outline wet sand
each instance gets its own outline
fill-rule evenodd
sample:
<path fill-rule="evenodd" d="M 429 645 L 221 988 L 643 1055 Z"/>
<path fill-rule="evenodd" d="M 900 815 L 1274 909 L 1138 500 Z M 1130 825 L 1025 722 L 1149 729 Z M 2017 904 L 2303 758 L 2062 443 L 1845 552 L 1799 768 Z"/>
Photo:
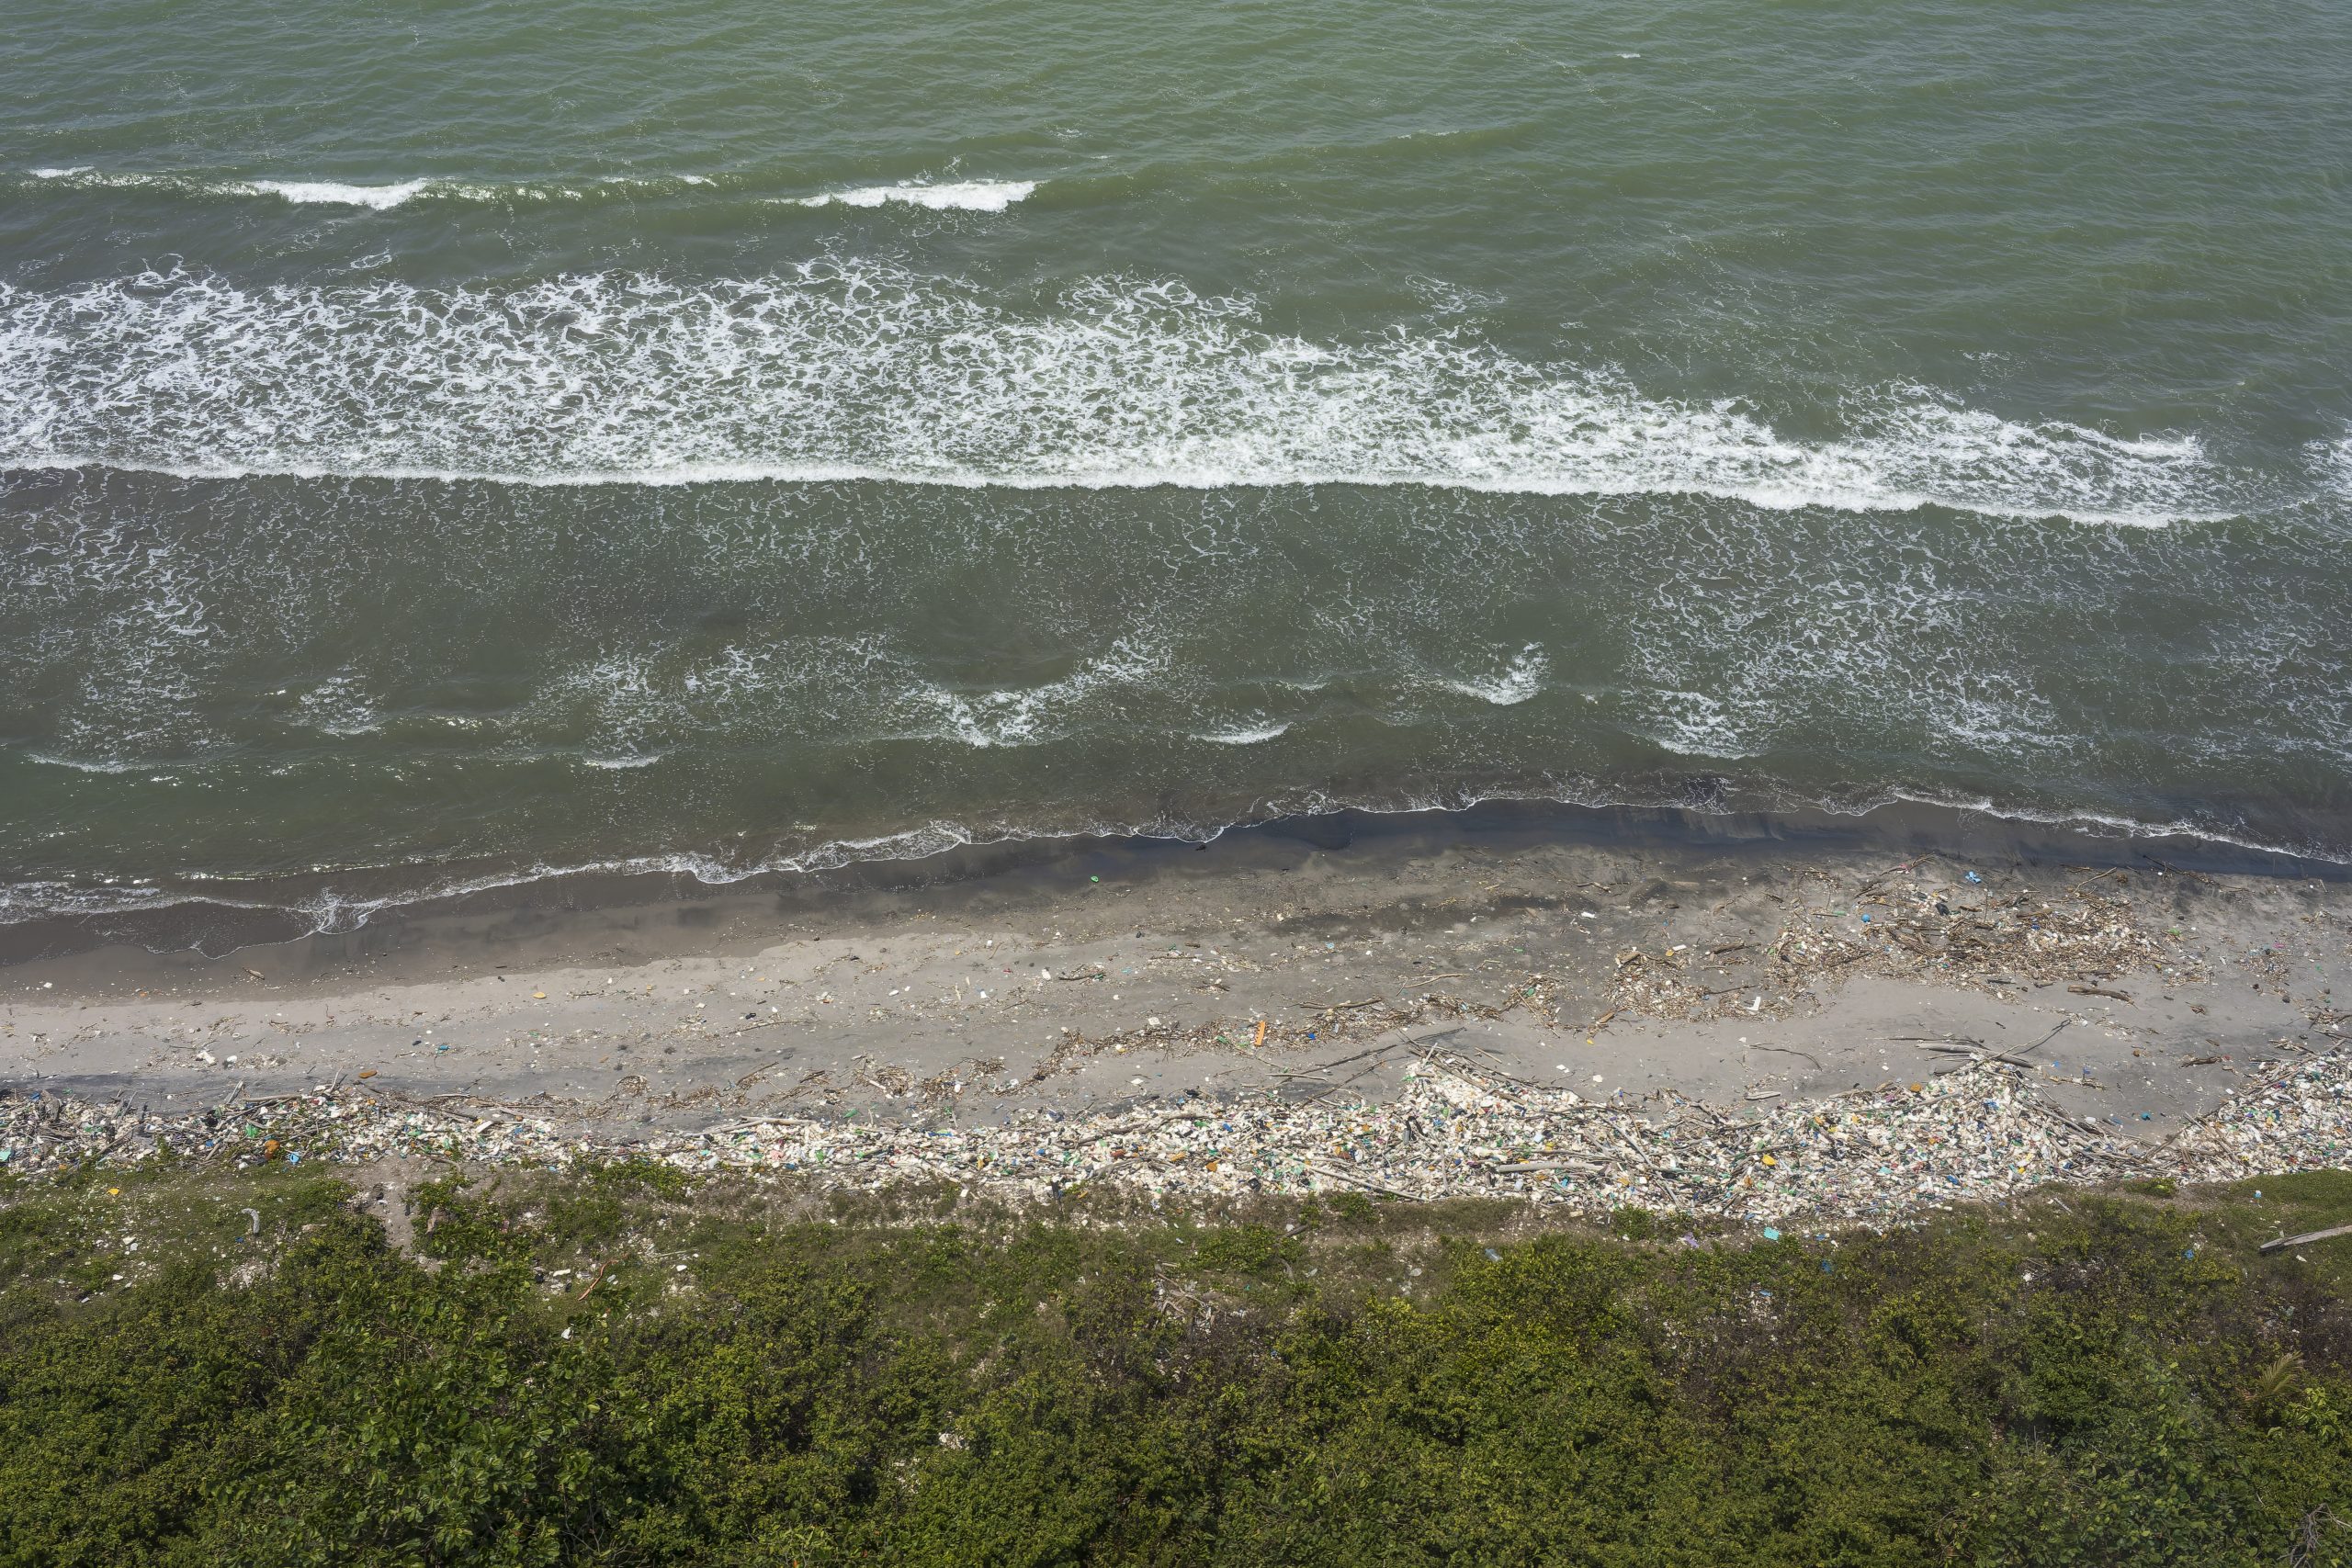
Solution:
<path fill-rule="evenodd" d="M 636 888 L 583 907 L 581 889 L 543 888 L 380 918 L 356 931 L 205 953 L 45 938 L 52 952 L 0 968 L 0 1088 L 56 1089 L 166 1108 L 332 1086 L 533 1107 L 586 1128 L 698 1127 L 758 1113 L 998 1121 L 1024 1107 L 1100 1110 L 1147 1098 L 1272 1089 L 1380 1099 L 1397 1090 L 1414 1046 L 1439 1042 L 1512 1077 L 1644 1105 L 1679 1096 L 1732 1105 L 1921 1079 L 1976 1049 L 2019 1056 L 2061 1109 L 2153 1138 L 2222 1100 L 2262 1061 L 2341 1043 L 2337 990 L 2352 978 L 2352 902 L 2339 868 L 2034 829 L 1950 813 L 1780 820 L 1555 809 L 1314 820 L 1229 834 L 1211 845 L 1084 843 L 718 889 Z"/>

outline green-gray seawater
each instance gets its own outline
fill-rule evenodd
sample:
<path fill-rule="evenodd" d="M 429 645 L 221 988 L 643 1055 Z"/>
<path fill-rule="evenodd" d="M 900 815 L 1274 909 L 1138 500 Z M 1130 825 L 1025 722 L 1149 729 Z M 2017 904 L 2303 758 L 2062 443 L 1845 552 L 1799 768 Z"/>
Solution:
<path fill-rule="evenodd" d="M 1033 0 L 884 5 L 173 6 L 17 0 L 0 29 L 0 918 L 204 898 L 298 904 L 334 922 L 424 890 L 594 865 L 682 865 L 713 877 L 1004 836 L 1109 829 L 1190 834 L 1288 810 L 1521 796 L 1713 804 L 1951 800 L 2352 857 L 2352 11 L 2331 6 L 2154 3 L 1050 5 Z"/>

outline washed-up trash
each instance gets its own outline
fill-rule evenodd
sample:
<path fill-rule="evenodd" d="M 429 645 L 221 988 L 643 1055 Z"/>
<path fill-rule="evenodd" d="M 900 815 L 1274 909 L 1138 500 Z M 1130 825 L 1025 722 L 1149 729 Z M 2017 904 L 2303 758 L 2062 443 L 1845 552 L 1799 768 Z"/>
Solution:
<path fill-rule="evenodd" d="M 0 1091 L 0 1161 L 19 1176 L 170 1156 L 209 1164 L 260 1165 L 273 1149 L 331 1164 L 418 1156 L 556 1168 L 623 1157 L 653 1161 L 687 1170 L 771 1172 L 821 1188 L 866 1190 L 939 1180 L 1018 1201 L 1047 1201 L 1096 1185 L 1156 1196 L 1353 1192 L 1398 1200 L 1502 1196 L 1599 1216 L 1629 1205 L 1776 1225 L 1799 1213 L 1869 1223 L 1956 1201 L 2001 1199 L 2039 1186 L 2143 1177 L 2216 1181 L 2352 1164 L 2352 1049 L 2263 1066 L 2235 1097 L 2157 1143 L 2143 1144 L 2044 1102 L 2034 1072 L 1996 1060 L 1971 1060 L 1942 1077 L 1814 1100 L 1744 1104 L 1737 1115 L 1663 1092 L 1643 1102 L 1520 1082 L 1442 1050 L 1419 1054 L 1396 1096 L 1380 1102 L 1287 1099 L 1275 1089 L 1083 1114 L 1040 1108 L 976 1127 L 865 1117 L 758 1116 L 698 1130 L 628 1134 L 609 1123 L 568 1121 L 556 1107 L 514 1107 L 454 1098 L 413 1102 L 366 1090 L 320 1091 L 159 1117 L 109 1102 Z"/>

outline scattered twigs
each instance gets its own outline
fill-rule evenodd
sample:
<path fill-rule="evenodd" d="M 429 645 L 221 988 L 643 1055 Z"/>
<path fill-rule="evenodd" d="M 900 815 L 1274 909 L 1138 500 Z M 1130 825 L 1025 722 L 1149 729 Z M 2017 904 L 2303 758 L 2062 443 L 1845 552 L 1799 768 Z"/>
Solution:
<path fill-rule="evenodd" d="M 1932 1054 L 1950 1055 L 1963 1055 L 1975 1062 L 1993 1062 L 2022 1068 L 2031 1068 L 2037 1065 L 2016 1055 L 1989 1051 L 1979 1046 L 1948 1045 L 1923 1043 L 1920 1048 Z"/>

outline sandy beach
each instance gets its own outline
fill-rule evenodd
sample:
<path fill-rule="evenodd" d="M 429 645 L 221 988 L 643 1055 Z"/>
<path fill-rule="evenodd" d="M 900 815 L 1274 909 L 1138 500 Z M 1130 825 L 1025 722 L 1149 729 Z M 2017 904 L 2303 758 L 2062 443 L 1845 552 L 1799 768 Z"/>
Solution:
<path fill-rule="evenodd" d="M 1435 1042 L 1511 1078 L 1650 1108 L 1687 1100 L 1733 1107 L 1922 1080 L 1965 1049 L 2018 1056 L 2052 1103 L 2134 1136 L 2158 1138 L 2238 1089 L 2257 1063 L 2338 1043 L 2352 931 L 2345 882 L 2306 863 L 2198 867 L 2183 850 L 1947 819 L 1791 822 L 1645 814 L 1528 812 L 1385 820 L 1330 819 L 1232 834 L 1200 849 L 1138 842 L 1062 846 L 979 863 L 870 867 L 853 874 L 566 908 L 527 904 L 424 910 L 341 933 L 207 954 L 107 944 L 19 960 L 0 979 L 0 1084 L 168 1110 L 323 1089 L 524 1108 L 605 1139 L 781 1114 L 987 1124 L 1036 1109 L 1095 1112 L 1153 1099 L 1302 1089 L 1375 1102 L 1399 1090 L 1417 1048 Z"/>

